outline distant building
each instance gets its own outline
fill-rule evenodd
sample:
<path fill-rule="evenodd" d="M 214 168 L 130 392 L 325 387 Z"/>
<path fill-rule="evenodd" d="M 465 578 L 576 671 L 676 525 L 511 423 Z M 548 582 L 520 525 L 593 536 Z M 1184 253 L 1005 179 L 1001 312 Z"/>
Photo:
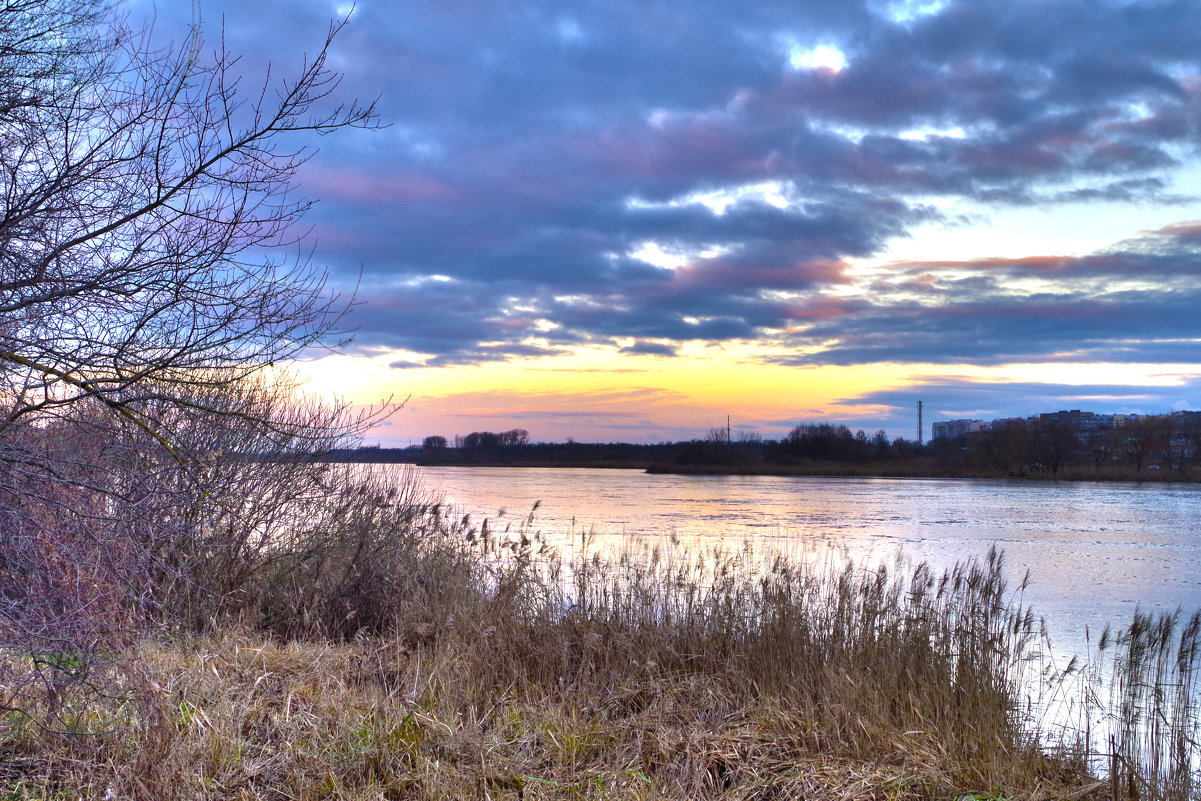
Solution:
<path fill-rule="evenodd" d="M 972 433 L 977 433 L 989 430 L 989 424 L 981 420 L 956 419 L 952 420 L 933 422 L 931 428 L 931 434 L 933 439 L 942 438 L 953 440 L 958 439 Z"/>
<path fill-rule="evenodd" d="M 1171 413 L 1172 420 L 1179 425 L 1193 427 L 1201 427 L 1201 411 L 1179 410 Z"/>
<path fill-rule="evenodd" d="M 1064 426 L 1078 434 L 1086 434 L 1114 428 L 1114 415 L 1102 415 L 1091 412 L 1085 412 L 1078 410 L 1062 410 L 1051 413 L 1043 413 L 1039 415 L 1039 421 L 1040 427 L 1045 427 L 1051 424 L 1056 424 Z"/>
<path fill-rule="evenodd" d="M 1102 414 L 1074 409 L 1033 414 L 1027 417 L 999 418 L 987 423 L 981 420 L 961 419 L 934 422 L 931 426 L 932 439 L 944 439 L 966 450 L 982 444 L 967 436 L 987 431 L 1009 433 L 1025 429 L 1027 446 L 1054 457 L 1054 464 L 1090 462 L 1098 469 L 1106 465 L 1123 464 L 1140 470 L 1165 468 L 1178 471 L 1201 468 L 1201 410 L 1180 410 L 1158 414 Z M 999 443 L 988 443 L 991 448 Z"/>

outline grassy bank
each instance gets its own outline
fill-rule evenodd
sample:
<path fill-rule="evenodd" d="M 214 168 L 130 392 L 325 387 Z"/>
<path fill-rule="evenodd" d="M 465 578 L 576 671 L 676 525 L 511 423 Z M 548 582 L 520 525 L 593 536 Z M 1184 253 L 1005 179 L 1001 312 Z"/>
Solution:
<path fill-rule="evenodd" d="M 317 562 L 311 543 L 274 548 L 241 607 L 228 603 L 204 623 L 142 629 L 102 650 L 5 653 L 0 788 L 4 798 L 266 799 L 611 798 L 1007 798 L 1191 798 L 1196 754 L 1193 671 L 1198 633 L 1195 621 L 1180 632 L 1163 621 L 1143 621 L 1123 638 L 1109 638 L 1092 671 L 1043 672 L 1038 621 L 1006 586 L 1000 555 L 937 576 L 924 566 L 894 569 L 851 564 L 828 552 L 683 551 L 668 543 L 602 559 L 582 547 L 571 561 L 557 556 L 524 526 L 501 536 L 423 504 L 413 492 L 354 494 L 369 501 L 371 518 L 326 534 Z M 1041 715 L 1026 703 L 1023 687 L 1042 687 L 1095 722 L 1104 708 L 1116 722 L 1102 752 L 1090 753 L 1082 731 L 1040 732 Z"/>

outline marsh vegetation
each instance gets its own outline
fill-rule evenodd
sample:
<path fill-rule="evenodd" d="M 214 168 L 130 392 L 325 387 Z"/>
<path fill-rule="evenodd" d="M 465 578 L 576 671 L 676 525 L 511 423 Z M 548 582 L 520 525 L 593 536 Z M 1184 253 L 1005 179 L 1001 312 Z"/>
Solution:
<path fill-rule="evenodd" d="M 1106 633 L 1086 664 L 1052 665 L 1035 611 L 1021 606 L 1021 585 L 1008 587 L 1000 553 L 937 574 L 923 564 L 905 568 L 859 564 L 818 549 L 775 555 L 750 548 L 687 550 L 668 542 L 637 544 L 605 558 L 583 546 L 569 559 L 546 546 L 527 520 L 500 531 L 450 513 L 410 475 L 308 464 L 321 491 L 287 517 L 292 537 L 271 537 L 238 557 L 243 569 L 216 593 L 194 592 L 214 579 L 198 570 L 173 575 L 150 616 L 128 596 L 76 611 L 123 615 L 83 627 L 106 636 L 4 654 L 4 785 L 9 797 L 244 798 L 1049 798 L 1196 798 L 1198 618 L 1138 617 L 1126 631 Z"/>

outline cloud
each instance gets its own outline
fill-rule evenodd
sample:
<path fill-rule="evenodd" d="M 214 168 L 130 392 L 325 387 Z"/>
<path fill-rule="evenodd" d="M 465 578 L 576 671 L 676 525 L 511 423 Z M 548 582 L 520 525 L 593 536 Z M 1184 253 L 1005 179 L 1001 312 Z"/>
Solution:
<path fill-rule="evenodd" d="M 653 342 L 649 342 L 644 340 L 639 340 L 633 344 L 621 348 L 619 352 L 624 354 L 635 355 L 646 355 L 671 357 L 677 355 L 677 348 L 671 345 Z"/>
<path fill-rule="evenodd" d="M 1100 358 L 1149 361 L 1196 357 L 1197 225 L 1170 225 L 1196 200 L 1176 179 L 1195 165 L 1201 130 L 1201 5 L 1180 0 L 1153 3 L 965 0 L 894 19 L 878 3 L 583 0 L 570 6 L 419 0 L 404 6 L 365 1 L 334 46 L 331 64 L 346 75 L 336 97 L 377 97 L 384 131 L 327 137 L 299 173 L 300 191 L 322 199 L 310 216 L 319 260 L 329 265 L 336 285 L 358 287 L 360 304 L 349 319 L 361 348 L 389 347 L 420 354 L 423 365 L 470 364 L 551 355 L 588 343 L 671 357 L 683 342 L 760 342 L 788 363 L 931 362 Z M 1165 209 L 1164 227 L 1129 242 L 1097 243 L 1092 254 L 1068 257 L 1032 252 L 1027 258 L 891 264 L 864 279 L 856 265 L 881 260 L 892 244 L 931 224 L 952 224 L 965 211 L 981 220 L 997 208 L 1037 203 L 1051 215 L 1070 205 L 1150 202 Z M 273 0 L 249 6 L 214 0 L 204 8 L 212 44 L 223 19 L 228 43 L 246 56 L 246 87 L 257 85 L 269 60 L 281 75 L 323 39 L 328 9 Z M 163 9 L 162 35 L 179 35 L 187 10 Z M 842 54 L 837 67 L 796 57 L 822 48 Z M 648 251 L 669 254 L 676 262 L 666 267 L 646 260 Z"/>

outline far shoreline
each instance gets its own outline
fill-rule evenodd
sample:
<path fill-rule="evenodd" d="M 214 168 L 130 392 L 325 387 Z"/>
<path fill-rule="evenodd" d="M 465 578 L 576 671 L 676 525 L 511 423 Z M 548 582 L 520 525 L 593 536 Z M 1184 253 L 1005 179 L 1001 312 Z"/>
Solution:
<path fill-rule="evenodd" d="M 1001 480 L 1088 483 L 1096 482 L 1113 483 L 1173 483 L 1201 484 L 1201 477 L 1193 471 L 1184 474 L 1167 470 L 1141 470 L 1117 469 L 1096 471 L 1085 468 L 1064 468 L 1056 474 L 1045 471 L 1033 471 L 1018 473 L 957 469 L 924 468 L 919 465 L 872 465 L 816 463 L 808 465 L 650 465 L 645 472 L 653 474 L 688 475 L 730 475 L 753 476 L 855 478 Z"/>
<path fill-rule="evenodd" d="M 1062 467 L 1057 473 L 1033 470 L 1011 473 L 939 466 L 931 456 L 892 462 L 845 463 L 814 461 L 790 464 L 759 463 L 711 464 L 680 464 L 642 459 L 573 459 L 523 458 L 515 454 L 488 456 L 480 453 L 465 457 L 443 452 L 436 454 L 397 450 L 361 449 L 332 455 L 328 461 L 368 464 L 410 464 L 419 467 L 516 468 L 638 470 L 653 475 L 704 476 L 758 476 L 791 477 L 991 480 L 1070 482 L 1185 484 L 1201 484 L 1201 475 L 1195 470 L 1182 471 L 1148 468 L 1138 469 L 1119 467 L 1098 469 L 1079 466 Z"/>

